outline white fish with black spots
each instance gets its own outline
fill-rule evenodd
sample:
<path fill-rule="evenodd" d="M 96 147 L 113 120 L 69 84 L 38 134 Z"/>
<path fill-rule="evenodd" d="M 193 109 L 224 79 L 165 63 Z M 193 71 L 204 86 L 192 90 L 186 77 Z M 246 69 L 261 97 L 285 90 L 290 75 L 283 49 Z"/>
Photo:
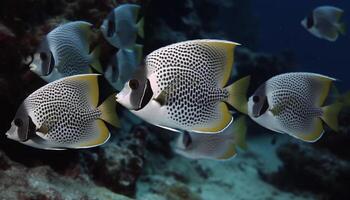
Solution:
<path fill-rule="evenodd" d="M 235 104 L 235 89 L 243 86 L 234 84 L 228 86 L 226 85 L 230 77 L 234 61 L 234 49 L 238 44 L 233 42 L 220 40 L 193 40 L 174 44 L 158 49 L 147 56 L 145 61 L 144 76 L 139 75 L 126 83 L 122 91 L 116 95 L 117 101 L 129 109 L 136 115 L 148 122 L 154 125 L 173 130 L 183 130 L 191 132 L 208 133 L 218 133 L 225 129 L 233 120 L 226 103 Z"/>
<path fill-rule="evenodd" d="M 227 160 L 232 158 L 236 156 L 237 152 L 237 147 L 240 147 L 242 149 L 246 149 L 247 147 L 245 140 L 247 128 L 246 126 L 245 117 L 239 117 L 226 129 L 222 132 L 215 134 L 204 134 L 188 132 L 182 133 L 180 135 L 177 139 L 175 144 L 173 148 L 175 152 L 185 157 L 192 159 L 198 159 L 221 160 Z"/>
<path fill-rule="evenodd" d="M 85 148 L 94 147 L 103 144 L 109 139 L 110 134 L 105 122 L 117 127 L 119 122 L 116 114 L 115 107 L 114 95 L 110 96 L 100 105 L 98 105 L 99 97 L 99 90 L 98 79 L 99 75 L 95 74 L 88 74 L 86 75 L 78 75 L 64 78 L 48 84 L 40 88 L 27 97 L 18 109 L 10 129 L 6 134 L 8 138 L 33 147 L 42 149 L 55 150 Z"/>
<path fill-rule="evenodd" d="M 332 84 L 336 79 L 318 74 L 310 73 L 288 73 L 273 77 L 259 87 L 249 99 L 244 101 L 244 97 L 240 97 L 241 101 L 236 108 L 242 112 L 248 114 L 250 118 L 262 126 L 275 132 L 287 134 L 301 140 L 308 142 L 314 142 L 321 138 L 324 132 L 324 127 L 323 122 L 325 122 L 328 126 L 334 130 L 338 130 L 338 115 L 343 105 L 337 102 L 331 105 L 323 106 L 329 94 Z M 241 95 L 246 94 L 242 90 Z"/>
<path fill-rule="evenodd" d="M 345 23 L 341 22 L 340 21 L 341 18 L 344 12 L 342 9 L 336 7 L 330 6 L 321 6 L 314 9 L 312 13 L 302 20 L 301 25 L 313 35 L 319 38 L 334 42 L 338 39 L 339 33 L 344 34 L 346 33 L 346 28 Z"/>
<path fill-rule="evenodd" d="M 48 81 L 53 81 L 59 78 L 80 74 L 92 73 L 91 67 L 100 73 L 102 72 L 100 63 L 98 59 L 99 55 L 99 47 L 95 48 L 91 54 L 90 51 L 90 45 L 93 35 L 92 24 L 82 21 L 73 21 L 59 26 L 47 34 L 43 39 L 37 51 L 34 55 L 32 63 L 30 65 L 31 70 L 35 73 L 43 77 Z"/>
<path fill-rule="evenodd" d="M 140 35 L 140 37 L 144 37 L 143 24 L 143 18 L 137 22 L 138 17 L 141 6 L 134 4 L 124 4 L 115 8 L 107 17 L 103 22 L 100 29 L 105 39 L 113 46 L 120 49 L 132 48 L 136 44 L 137 35 Z"/>

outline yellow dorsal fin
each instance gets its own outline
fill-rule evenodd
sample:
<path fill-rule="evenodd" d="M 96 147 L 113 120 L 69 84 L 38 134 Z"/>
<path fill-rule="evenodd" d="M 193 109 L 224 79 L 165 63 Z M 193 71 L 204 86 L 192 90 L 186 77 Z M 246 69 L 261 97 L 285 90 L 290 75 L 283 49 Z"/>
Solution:
<path fill-rule="evenodd" d="M 98 78 L 99 74 L 86 74 L 82 75 L 77 75 L 69 77 L 63 79 L 63 81 L 75 81 L 87 83 L 88 87 L 88 93 L 90 101 L 93 107 L 97 107 L 99 99 L 99 93 Z"/>
<path fill-rule="evenodd" d="M 319 107 L 323 105 L 329 94 L 330 88 L 331 90 L 332 82 L 336 80 L 325 76 L 318 76 L 317 75 L 316 80 L 318 80 L 321 85 L 320 93 L 319 97 L 318 97 L 316 102 L 316 106 L 320 106 Z"/>
<path fill-rule="evenodd" d="M 219 50 L 223 50 L 225 55 L 225 60 L 222 73 L 221 79 L 217 81 L 219 81 L 219 86 L 223 88 L 227 83 L 230 78 L 234 62 L 234 50 L 236 46 L 240 45 L 240 44 L 233 42 L 222 40 L 198 40 L 194 42 L 203 43 L 212 47 Z"/>

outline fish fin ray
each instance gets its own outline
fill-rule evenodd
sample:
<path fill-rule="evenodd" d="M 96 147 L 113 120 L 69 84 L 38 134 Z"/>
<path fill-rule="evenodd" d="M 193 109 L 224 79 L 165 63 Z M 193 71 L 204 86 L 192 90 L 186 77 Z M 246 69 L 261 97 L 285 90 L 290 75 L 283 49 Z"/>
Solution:
<path fill-rule="evenodd" d="M 144 18 L 141 18 L 138 22 L 137 24 L 138 34 L 141 38 L 144 38 Z"/>
<path fill-rule="evenodd" d="M 100 46 L 96 46 L 95 48 L 90 55 L 91 57 L 91 64 L 90 64 L 92 68 L 94 68 L 98 73 L 102 74 L 103 72 L 102 66 L 99 59 L 101 50 L 101 47 Z"/>
<path fill-rule="evenodd" d="M 103 121 L 99 119 L 98 119 L 93 122 L 94 123 L 90 130 L 86 130 L 88 131 L 95 137 L 88 139 L 88 141 L 81 142 L 72 146 L 71 148 L 79 149 L 80 148 L 89 148 L 98 146 L 103 144 L 108 141 L 109 137 L 110 139 L 110 134 L 108 129 Z"/>
<path fill-rule="evenodd" d="M 248 92 L 251 77 L 249 76 L 247 76 L 243 78 L 226 87 L 225 90 L 226 88 L 229 92 L 229 96 L 227 100 L 227 102 L 237 110 L 242 113 L 246 114 L 248 113 L 248 109 L 247 90 Z"/>
<path fill-rule="evenodd" d="M 313 123 L 312 128 L 309 132 L 299 133 L 296 134 L 295 137 L 302 140 L 306 142 L 311 142 L 309 143 L 315 142 L 322 137 L 323 133 L 324 133 L 323 124 L 321 120 L 322 119 L 316 118 L 315 119 Z"/>
<path fill-rule="evenodd" d="M 217 159 L 222 160 L 228 160 L 236 156 L 237 152 L 236 154 L 236 149 L 234 144 L 232 145 L 227 146 L 229 147 L 225 152 L 224 154 L 217 158 Z"/>
<path fill-rule="evenodd" d="M 246 142 L 247 127 L 246 122 L 246 118 L 245 116 L 241 116 L 233 122 L 233 132 L 234 138 L 233 138 L 237 146 L 242 149 L 246 150 L 248 147 L 247 143 Z"/>
<path fill-rule="evenodd" d="M 345 23 L 340 23 L 339 25 L 339 29 L 338 27 L 340 33 L 343 35 L 346 35 L 347 29 L 347 27 Z"/>
<path fill-rule="evenodd" d="M 335 131 L 339 131 L 338 116 L 343 106 L 343 104 L 339 103 L 334 103 L 334 104 L 327 106 L 326 106 L 322 108 L 323 112 L 322 119 L 329 127 Z"/>
<path fill-rule="evenodd" d="M 142 62 L 143 54 L 143 45 L 136 44 L 134 47 L 134 51 L 136 56 L 137 64 L 140 64 Z"/>
<path fill-rule="evenodd" d="M 219 85 L 219 86 L 223 88 L 227 83 L 230 78 L 234 62 L 234 50 L 236 46 L 240 45 L 240 44 L 232 42 L 227 41 L 215 40 L 198 40 L 194 42 L 201 43 L 203 43 L 212 47 L 220 51 L 223 50 L 225 55 L 225 63 L 221 72 L 221 76 L 219 78 L 221 79 L 217 80 Z"/>
<path fill-rule="evenodd" d="M 80 81 L 86 82 L 88 86 L 88 92 L 90 101 L 92 105 L 92 106 L 97 107 L 99 99 L 99 92 L 98 77 L 101 75 L 97 74 L 86 74 L 82 75 L 78 75 L 67 77 L 62 79 L 62 81 L 69 81 L 69 80 L 81 82 Z"/>
<path fill-rule="evenodd" d="M 195 128 L 191 131 L 195 132 L 211 134 L 214 134 L 222 131 L 229 126 L 232 122 L 232 117 L 228 109 L 226 104 L 224 102 L 220 102 L 217 107 L 215 113 L 217 116 L 221 116 L 217 119 L 214 119 L 209 122 L 206 127 L 201 127 Z"/>
<path fill-rule="evenodd" d="M 319 92 L 319 93 L 320 94 L 315 96 L 316 102 L 315 100 L 316 106 L 320 106 L 319 107 L 323 105 L 329 94 L 333 81 L 335 81 L 337 80 L 326 76 L 317 75 L 311 80 L 313 80 L 315 85 L 317 85 Z M 318 89 L 316 88 L 313 89 L 313 91 L 315 91 L 314 89 Z"/>
<path fill-rule="evenodd" d="M 100 119 L 116 127 L 120 127 L 120 121 L 117 115 L 116 109 L 115 94 L 113 94 L 109 96 L 98 108 L 101 112 L 102 113 Z"/>

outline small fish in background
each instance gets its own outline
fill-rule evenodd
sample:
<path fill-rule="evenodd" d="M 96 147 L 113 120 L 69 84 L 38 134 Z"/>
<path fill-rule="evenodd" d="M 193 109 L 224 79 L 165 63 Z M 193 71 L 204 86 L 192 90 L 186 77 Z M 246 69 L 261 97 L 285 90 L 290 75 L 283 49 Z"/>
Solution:
<path fill-rule="evenodd" d="M 249 115 L 251 119 L 266 128 L 279 133 L 284 133 L 306 142 L 314 142 L 321 138 L 324 132 L 323 121 L 332 129 L 338 131 L 338 115 L 343 105 L 339 102 L 326 106 L 323 105 L 329 95 L 332 84 L 336 79 L 321 75 L 312 73 L 288 73 L 273 77 L 259 87 L 247 102 L 242 96 L 240 99 L 242 101 L 236 109 Z M 243 90 L 241 94 L 245 93 Z"/>
<path fill-rule="evenodd" d="M 103 144 L 109 139 L 110 135 L 109 131 L 105 123 L 118 127 L 119 121 L 115 110 L 116 106 L 113 94 L 99 105 L 99 75 L 95 74 L 87 74 L 85 75 L 78 75 L 64 78 L 48 84 L 40 88 L 27 97 L 18 109 L 10 128 L 6 134 L 8 138 L 19 142 L 29 146 L 41 149 L 54 150 L 73 149 L 94 147 Z"/>
<path fill-rule="evenodd" d="M 247 147 L 245 140 L 247 130 L 245 117 L 239 117 L 228 127 L 222 132 L 215 134 L 210 135 L 206 134 L 192 133 L 187 132 L 183 133 L 178 137 L 174 146 L 174 151 L 179 154 L 187 158 L 194 159 L 226 160 L 230 159 L 236 156 L 236 147 L 238 146 L 242 149 L 246 149 Z"/>
<path fill-rule="evenodd" d="M 230 77 L 234 61 L 234 49 L 238 44 L 233 42 L 221 40 L 193 40 L 173 44 L 159 49 L 153 52 L 146 57 L 145 64 L 144 75 L 132 79 L 126 83 L 123 89 L 116 97 L 116 101 L 147 122 L 157 126 L 176 131 L 181 130 L 192 132 L 205 133 L 216 133 L 220 132 L 231 124 L 233 119 L 225 102 L 231 104 L 235 104 L 236 100 L 235 89 L 245 86 L 234 84 L 227 86 L 227 83 Z"/>
<path fill-rule="evenodd" d="M 321 6 L 314 9 L 314 10 L 311 14 L 304 19 L 302 20 L 301 25 L 312 34 L 317 37 L 323 39 L 325 39 L 332 42 L 336 41 L 339 35 L 339 33 L 344 34 L 346 33 L 346 28 L 345 23 L 341 22 L 340 21 L 341 18 L 344 12 L 342 9 L 336 7 L 330 6 Z"/>
<path fill-rule="evenodd" d="M 99 55 L 99 49 L 97 46 L 91 54 L 90 51 L 90 45 L 92 38 L 93 31 L 92 28 L 92 24 L 82 21 L 75 21 L 73 22 L 69 22 L 59 26 L 46 35 L 42 41 L 37 51 L 34 55 L 33 61 L 30 65 L 30 69 L 35 73 L 42 77 L 45 81 L 51 82 L 60 78 L 74 75 L 91 73 L 92 71 L 90 67 L 93 67 L 97 72 L 101 73 L 102 71 L 100 63 L 98 59 Z"/>
<path fill-rule="evenodd" d="M 143 26 L 143 17 L 138 23 L 137 21 L 139 13 L 141 7 L 139 5 L 131 4 L 124 4 L 115 8 L 107 17 L 103 22 L 100 28 L 103 35 L 106 40 L 113 46 L 117 48 L 122 49 L 133 48 L 136 42 L 137 36 L 138 35 L 143 38 L 144 37 Z"/>
<path fill-rule="evenodd" d="M 140 65 L 141 61 L 142 61 L 143 47 L 142 45 L 136 45 L 131 49 L 121 49 L 117 52 L 112 61 L 112 65 L 108 67 L 105 73 L 105 76 L 112 86 L 119 91 L 124 87 L 125 83 L 131 79 L 133 75 L 137 70 Z M 118 76 L 115 75 L 118 74 Z"/>

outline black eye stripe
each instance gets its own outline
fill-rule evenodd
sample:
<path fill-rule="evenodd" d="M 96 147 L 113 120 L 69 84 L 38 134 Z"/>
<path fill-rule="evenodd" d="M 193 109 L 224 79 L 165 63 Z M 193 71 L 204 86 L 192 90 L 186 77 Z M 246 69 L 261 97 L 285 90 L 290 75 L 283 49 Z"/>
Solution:
<path fill-rule="evenodd" d="M 259 96 L 253 96 L 253 101 L 254 103 L 258 103 L 260 100 Z"/>
<path fill-rule="evenodd" d="M 268 110 L 269 106 L 268 100 L 269 99 L 265 98 L 264 103 L 259 113 L 260 117 L 262 115 Z"/>
<path fill-rule="evenodd" d="M 308 29 L 312 28 L 314 24 L 314 20 L 312 14 L 308 16 L 306 22 L 307 20 L 307 27 Z"/>
<path fill-rule="evenodd" d="M 21 127 L 23 125 L 23 121 L 20 119 L 18 118 L 14 120 L 14 124 L 18 127 Z"/>
<path fill-rule="evenodd" d="M 45 52 L 40 52 L 40 58 L 42 61 L 46 61 L 48 56 L 47 55 Z"/>

